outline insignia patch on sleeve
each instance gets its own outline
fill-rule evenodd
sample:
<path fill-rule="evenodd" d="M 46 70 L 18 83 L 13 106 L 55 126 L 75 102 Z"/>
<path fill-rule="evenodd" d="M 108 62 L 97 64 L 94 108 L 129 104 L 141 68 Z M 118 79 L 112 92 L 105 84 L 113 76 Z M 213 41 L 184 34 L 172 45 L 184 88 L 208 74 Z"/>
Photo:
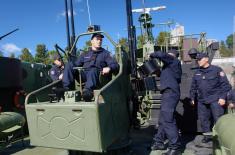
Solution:
<path fill-rule="evenodd" d="M 56 72 L 52 70 L 50 73 L 52 75 L 56 74 L 54 73 Z"/>
<path fill-rule="evenodd" d="M 222 77 L 226 75 L 225 74 L 222 70 L 220 73 L 221 78 Z"/>

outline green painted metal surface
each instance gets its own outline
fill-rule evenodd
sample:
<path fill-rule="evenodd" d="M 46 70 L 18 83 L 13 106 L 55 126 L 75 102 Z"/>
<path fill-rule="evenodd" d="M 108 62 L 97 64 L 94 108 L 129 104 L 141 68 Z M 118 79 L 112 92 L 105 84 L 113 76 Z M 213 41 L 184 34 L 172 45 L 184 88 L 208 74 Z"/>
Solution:
<path fill-rule="evenodd" d="M 56 82 L 42 88 L 29 94 L 26 99 L 25 105 L 30 137 L 31 144 L 35 146 L 40 146 L 58 148 L 73 150 L 97 152 L 103 152 L 116 145 L 120 141 L 128 136 L 129 122 L 128 106 L 130 87 L 127 61 L 127 54 L 121 50 L 120 46 L 117 46 L 118 51 L 116 54 L 117 60 L 120 66 L 120 72 L 110 81 L 100 89 L 94 91 L 94 100 L 91 102 L 86 102 L 82 101 L 76 102 L 75 92 L 79 90 L 69 91 L 65 92 L 65 101 L 55 102 L 52 103 L 48 102 L 30 102 L 31 97 L 51 89 L 51 88 Z"/>
<path fill-rule="evenodd" d="M 235 115 L 234 113 L 230 113 L 223 116 L 219 119 L 213 129 L 214 145 L 214 154 L 217 155 L 234 155 L 235 153 L 235 123 L 234 125 L 235 119 Z"/>
<path fill-rule="evenodd" d="M 23 62 L 21 63 L 22 69 L 23 78 L 22 85 L 22 89 L 27 93 L 31 92 L 40 88 L 52 82 L 52 81 L 48 73 L 51 67 L 51 65 L 47 65 L 34 63 Z M 38 95 L 37 99 L 41 101 L 47 101 L 48 99 L 48 93 L 51 91 L 49 90 L 43 92 Z M 36 99 L 35 98 L 31 98 L 31 102 L 35 102 Z"/>
<path fill-rule="evenodd" d="M 23 89 L 27 92 L 31 92 L 44 86 L 48 84 L 52 81 L 48 73 L 51 67 L 50 65 L 39 64 L 35 63 L 22 62 L 21 64 L 23 72 L 23 80 L 22 85 L 23 83 Z"/>
<path fill-rule="evenodd" d="M 5 131 L 6 130 L 15 126 L 23 126 L 25 122 L 25 120 L 23 116 L 21 114 L 13 112 L 4 112 L 0 113 L 0 134 L 1 136 L 1 132 Z"/>
<path fill-rule="evenodd" d="M 14 112 L 1 112 L 0 115 L 0 152 L 15 139 L 17 135 L 21 134 L 21 137 L 23 132 L 23 127 L 25 123 L 25 119 L 24 116 L 18 113 Z M 0 154 L 2 154 L 1 152 Z"/>
<path fill-rule="evenodd" d="M 59 104 L 37 104 L 27 105 L 26 108 L 29 130 L 31 145 L 58 148 L 62 148 L 74 150 L 80 149 L 78 150 L 96 151 L 96 152 L 101 150 L 100 143 L 99 130 L 99 126 L 97 120 L 97 109 L 95 104 L 87 103 L 74 104 L 70 103 L 61 103 Z"/>
<path fill-rule="evenodd" d="M 0 77 L 0 88 L 7 88 L 18 87 L 22 86 L 22 76 L 21 63 L 19 59 L 3 57 L 0 57 L 0 72 L 1 70 Z"/>

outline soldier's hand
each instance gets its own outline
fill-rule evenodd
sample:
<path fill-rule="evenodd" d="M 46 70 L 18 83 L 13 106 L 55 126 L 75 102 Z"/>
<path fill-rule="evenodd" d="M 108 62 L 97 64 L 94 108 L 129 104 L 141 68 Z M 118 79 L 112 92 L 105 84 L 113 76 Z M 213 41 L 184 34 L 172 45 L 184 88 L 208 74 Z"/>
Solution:
<path fill-rule="evenodd" d="M 224 106 L 225 104 L 225 100 L 223 99 L 219 99 L 218 103 L 220 106 Z"/>
<path fill-rule="evenodd" d="M 59 77 L 59 81 L 60 80 L 63 78 L 63 74 L 62 73 Z"/>
<path fill-rule="evenodd" d="M 109 73 L 111 69 L 110 67 L 104 67 L 102 71 L 102 75 L 105 75 Z"/>
<path fill-rule="evenodd" d="M 229 103 L 228 107 L 231 108 L 235 108 L 235 105 L 233 103 Z"/>
<path fill-rule="evenodd" d="M 192 100 L 191 103 L 192 106 L 196 105 L 195 104 L 194 100 Z"/>

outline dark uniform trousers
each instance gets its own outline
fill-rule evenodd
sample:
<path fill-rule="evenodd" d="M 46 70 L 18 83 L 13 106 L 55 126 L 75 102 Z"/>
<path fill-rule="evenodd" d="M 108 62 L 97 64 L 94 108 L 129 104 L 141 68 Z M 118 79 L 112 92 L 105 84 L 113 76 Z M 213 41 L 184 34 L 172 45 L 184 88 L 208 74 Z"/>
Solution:
<path fill-rule="evenodd" d="M 82 82 L 86 82 L 85 83 L 84 89 L 92 90 L 96 88 L 99 83 L 99 76 L 100 72 L 98 68 L 94 67 L 92 68 L 86 69 L 79 74 L 81 74 Z M 64 85 L 70 87 L 68 88 L 72 88 L 74 85 L 74 76 L 78 82 L 79 80 L 79 75 L 78 71 L 72 68 L 76 66 L 71 62 L 69 62 L 65 67 L 64 73 L 63 80 Z"/>
<path fill-rule="evenodd" d="M 217 103 L 219 102 L 214 102 L 209 104 L 201 103 L 199 101 L 198 106 L 198 116 L 201 123 L 201 125 L 203 132 L 210 132 L 211 130 L 211 122 L 210 117 L 211 119 L 211 115 L 212 113 L 214 123 L 218 121 L 216 120 L 220 119 L 218 118 L 224 114 L 224 108 Z"/>
<path fill-rule="evenodd" d="M 158 144 L 162 144 L 164 142 L 166 138 L 169 140 L 169 144 L 168 148 L 171 149 L 178 149 L 181 145 L 179 138 L 177 124 L 176 126 L 176 121 L 174 116 L 174 112 L 177 104 L 178 104 L 180 97 L 180 95 L 172 90 L 171 89 L 167 89 L 163 91 L 162 96 L 162 100 L 160 114 L 158 131 L 156 135 L 155 133 L 153 140 Z"/>

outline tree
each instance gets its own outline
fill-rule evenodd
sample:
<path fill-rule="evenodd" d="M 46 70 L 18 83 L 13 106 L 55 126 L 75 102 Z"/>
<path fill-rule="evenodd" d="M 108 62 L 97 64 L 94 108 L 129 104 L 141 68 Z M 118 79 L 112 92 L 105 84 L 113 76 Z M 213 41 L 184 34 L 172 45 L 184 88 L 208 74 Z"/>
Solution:
<path fill-rule="evenodd" d="M 58 54 L 56 50 L 50 50 L 52 51 L 48 51 L 47 56 L 48 54 L 47 64 L 52 64 L 54 62 L 54 58 L 55 54 Z M 61 51 L 60 54 L 62 60 L 63 58 L 63 62 L 67 62 L 64 60 L 66 59 L 63 53 Z"/>
<path fill-rule="evenodd" d="M 56 50 L 51 50 L 47 52 L 48 57 L 49 59 L 53 59 L 54 55 L 57 54 L 58 54 Z"/>
<path fill-rule="evenodd" d="M 165 42 L 168 36 L 169 37 L 170 37 L 170 33 L 168 32 L 163 32 L 165 31 L 161 32 L 160 32 L 156 40 L 158 46 L 165 46 L 166 45 L 166 42 Z M 169 44 L 170 40 L 168 37 L 168 43 L 167 44 Z"/>
<path fill-rule="evenodd" d="M 137 47 L 138 49 L 143 47 L 144 41 L 144 36 L 143 35 L 139 35 L 138 37 L 137 35 Z"/>
<path fill-rule="evenodd" d="M 223 57 L 228 57 L 232 56 L 232 51 L 227 48 L 224 41 L 221 41 L 220 44 L 220 50 L 219 48 L 220 52 L 220 55 Z"/>
<path fill-rule="evenodd" d="M 81 49 L 78 49 L 76 52 L 77 57 L 78 56 L 82 53 L 84 53 L 88 52 L 88 51 L 91 46 L 91 41 L 89 40 L 85 42 L 85 46 Z"/>
<path fill-rule="evenodd" d="M 20 58 L 20 60 L 32 63 L 33 61 L 34 63 L 34 59 L 32 55 L 27 48 L 23 48 L 21 52 L 23 53 L 19 56 Z"/>
<path fill-rule="evenodd" d="M 127 38 L 122 38 L 118 40 L 119 44 L 123 47 L 126 52 L 130 51 L 129 50 L 128 42 Z"/>
<path fill-rule="evenodd" d="M 88 51 L 89 49 L 90 46 L 91 48 L 91 41 L 90 40 L 85 42 L 85 46 L 83 47 L 83 51 Z"/>
<path fill-rule="evenodd" d="M 229 34 L 231 35 L 227 36 L 226 43 L 227 47 L 232 50 L 233 48 L 233 34 Z"/>
<path fill-rule="evenodd" d="M 48 56 L 47 50 L 45 45 L 43 44 L 38 44 L 36 48 L 35 61 L 35 62 L 40 63 L 49 64 L 50 62 Z"/>

